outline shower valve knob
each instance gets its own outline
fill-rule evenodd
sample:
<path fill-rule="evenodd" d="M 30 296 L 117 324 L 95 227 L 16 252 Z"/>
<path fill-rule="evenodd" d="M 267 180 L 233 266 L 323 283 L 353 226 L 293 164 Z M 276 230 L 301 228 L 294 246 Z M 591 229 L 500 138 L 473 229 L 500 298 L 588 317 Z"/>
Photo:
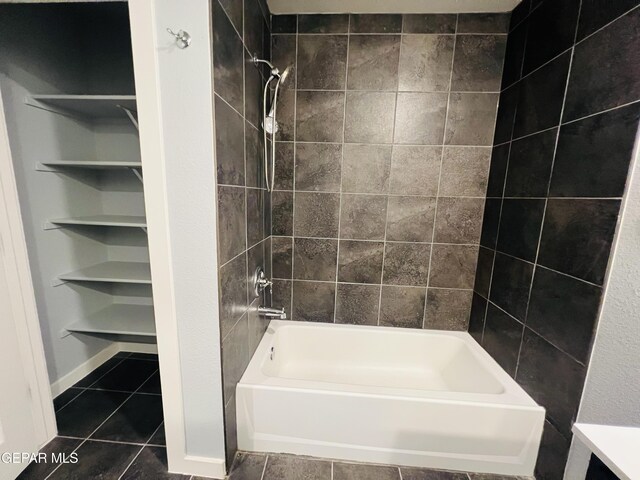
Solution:
<path fill-rule="evenodd" d="M 268 279 L 267 278 L 262 267 L 258 267 L 254 275 L 254 291 L 255 297 L 259 297 L 264 291 L 272 286 L 273 282 Z"/>

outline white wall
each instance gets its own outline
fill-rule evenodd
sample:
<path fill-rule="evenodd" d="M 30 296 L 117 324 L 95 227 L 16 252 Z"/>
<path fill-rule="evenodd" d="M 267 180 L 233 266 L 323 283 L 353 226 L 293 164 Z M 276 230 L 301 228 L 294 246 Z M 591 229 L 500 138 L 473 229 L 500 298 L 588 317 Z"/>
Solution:
<path fill-rule="evenodd" d="M 638 158 L 640 154 L 640 134 L 636 139 L 635 157 L 632 164 L 619 227 L 592 352 L 577 421 L 584 423 L 640 427 L 640 162 Z M 565 473 L 565 480 L 584 480 L 589 458 L 589 452 L 574 436 Z"/>

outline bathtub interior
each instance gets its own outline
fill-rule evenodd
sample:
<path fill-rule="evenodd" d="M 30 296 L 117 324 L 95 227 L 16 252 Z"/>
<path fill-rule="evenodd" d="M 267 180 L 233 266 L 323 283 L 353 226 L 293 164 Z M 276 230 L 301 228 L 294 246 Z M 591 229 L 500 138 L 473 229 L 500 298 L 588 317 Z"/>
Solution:
<path fill-rule="evenodd" d="M 286 325 L 272 330 L 268 356 L 263 357 L 261 369 L 264 376 L 300 380 L 377 387 L 400 388 L 415 390 L 458 392 L 485 394 L 500 394 L 504 392 L 504 386 L 486 366 L 484 360 L 471 348 L 469 343 L 451 333 L 425 332 L 406 331 L 399 329 L 384 329 L 340 328 L 338 332 L 335 327 Z"/>

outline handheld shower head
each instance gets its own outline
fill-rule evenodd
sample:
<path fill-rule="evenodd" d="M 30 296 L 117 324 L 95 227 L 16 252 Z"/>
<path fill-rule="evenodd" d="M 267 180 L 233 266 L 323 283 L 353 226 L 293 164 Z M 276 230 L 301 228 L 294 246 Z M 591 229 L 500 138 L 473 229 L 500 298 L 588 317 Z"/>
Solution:
<path fill-rule="evenodd" d="M 294 66 L 290 65 L 285 68 L 285 70 L 280 75 L 280 79 L 281 85 L 284 85 L 288 79 L 288 78 L 293 72 L 293 67 Z"/>

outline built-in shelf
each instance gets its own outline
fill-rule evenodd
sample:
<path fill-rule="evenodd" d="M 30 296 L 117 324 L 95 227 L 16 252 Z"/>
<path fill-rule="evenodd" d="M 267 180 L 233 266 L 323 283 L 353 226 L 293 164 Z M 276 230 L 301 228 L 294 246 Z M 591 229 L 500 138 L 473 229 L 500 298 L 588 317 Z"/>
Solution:
<path fill-rule="evenodd" d="M 113 304 L 87 317 L 68 326 L 67 330 L 71 332 L 84 333 L 134 336 L 155 337 L 156 333 L 153 307 L 148 305 L 118 304 Z"/>
<path fill-rule="evenodd" d="M 127 118 L 127 114 L 125 110 L 136 111 L 136 101 L 134 95 L 58 95 L 39 94 L 32 95 L 25 100 L 26 104 L 35 107 L 59 113 L 88 119 L 113 118 Z"/>
<path fill-rule="evenodd" d="M 146 228 L 146 218 L 142 216 L 111 215 L 102 214 L 98 215 L 87 216 L 56 219 L 51 220 L 45 225 L 45 229 L 57 228 L 57 226 L 95 226 L 118 227 Z"/>
<path fill-rule="evenodd" d="M 55 171 L 61 168 L 72 168 L 95 169 L 104 169 L 141 168 L 142 166 L 141 161 L 48 161 L 46 162 L 41 162 L 36 165 L 36 170 L 43 171 Z"/>
<path fill-rule="evenodd" d="M 93 282 L 127 283 L 136 284 L 151 284 L 150 266 L 148 263 L 134 262 L 107 261 L 103 263 L 97 264 L 58 276 L 60 281 L 65 282 L 70 281 Z"/>

